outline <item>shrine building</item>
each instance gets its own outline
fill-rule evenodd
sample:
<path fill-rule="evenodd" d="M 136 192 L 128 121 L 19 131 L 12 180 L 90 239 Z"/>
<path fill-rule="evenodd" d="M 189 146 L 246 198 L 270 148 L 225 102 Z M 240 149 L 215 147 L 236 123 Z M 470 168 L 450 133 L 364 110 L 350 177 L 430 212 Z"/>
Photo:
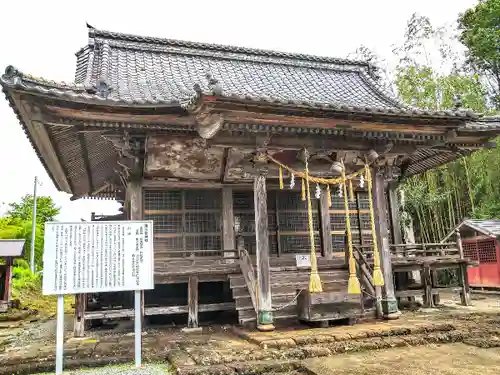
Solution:
<path fill-rule="evenodd" d="M 396 190 L 401 180 L 437 167 L 494 144 L 490 141 L 500 133 L 500 122 L 457 106 L 450 110 L 428 111 L 405 105 L 382 87 L 371 64 L 360 61 L 123 34 L 88 28 L 88 43 L 77 52 L 74 81 L 68 83 L 32 76 L 9 65 L 0 80 L 6 98 L 37 155 L 58 190 L 72 195 L 72 199 L 115 199 L 123 203 L 123 214 L 111 219 L 153 220 L 154 234 L 155 289 L 142 293 L 143 316 L 181 315 L 189 327 L 197 327 L 206 313 L 226 311 L 236 324 L 256 324 L 260 330 L 270 330 L 281 320 L 329 321 L 342 318 L 359 319 L 369 316 L 395 318 L 399 315 L 398 300 L 422 296 L 429 307 L 436 303 L 442 287 L 432 277 L 440 267 L 460 269 L 462 302 L 468 304 L 467 261 L 462 254 L 460 238 L 444 244 L 403 244 Z M 82 334 L 86 323 L 105 318 L 134 317 L 132 292 L 77 295 L 75 334 Z M 407 282 L 409 271 L 419 271 L 421 287 L 410 289 Z"/>

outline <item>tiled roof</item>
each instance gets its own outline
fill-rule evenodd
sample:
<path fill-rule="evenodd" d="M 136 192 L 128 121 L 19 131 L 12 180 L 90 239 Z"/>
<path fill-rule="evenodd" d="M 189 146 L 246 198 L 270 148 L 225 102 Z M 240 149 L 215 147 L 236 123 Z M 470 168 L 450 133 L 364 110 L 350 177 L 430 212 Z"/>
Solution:
<path fill-rule="evenodd" d="M 77 66 L 74 84 L 57 83 L 22 74 L 10 66 L 0 81 L 5 86 L 14 87 L 78 101 L 88 101 L 121 105 L 179 105 L 187 102 L 196 94 L 216 95 L 223 98 L 267 103 L 274 105 L 309 107 L 327 110 L 358 113 L 370 113 L 399 116 L 457 118 L 477 118 L 473 112 L 464 110 L 429 111 L 408 107 L 393 97 L 372 78 L 373 68 L 367 63 L 342 59 L 279 52 L 138 36 L 97 30 L 90 28 L 89 33 L 89 45 L 77 52 Z"/>
<path fill-rule="evenodd" d="M 462 224 L 470 227 L 487 235 L 500 236 L 500 220 L 482 220 L 466 219 Z"/>
<path fill-rule="evenodd" d="M 463 128 L 467 130 L 478 131 L 498 130 L 500 127 L 500 116 L 492 116 L 490 117 L 485 117 L 480 119 L 473 122 L 467 123 Z"/>
<path fill-rule="evenodd" d="M 465 219 L 450 232 L 441 242 L 448 241 L 454 234 L 457 229 L 461 229 L 464 226 L 466 226 L 485 235 L 495 237 L 500 236 L 500 220 L 489 220 L 469 219 Z"/>

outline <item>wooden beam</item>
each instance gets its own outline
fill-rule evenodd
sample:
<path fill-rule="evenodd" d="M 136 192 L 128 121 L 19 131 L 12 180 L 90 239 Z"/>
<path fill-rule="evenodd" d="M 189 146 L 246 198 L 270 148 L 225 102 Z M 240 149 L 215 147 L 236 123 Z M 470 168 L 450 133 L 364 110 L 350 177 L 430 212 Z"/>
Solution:
<path fill-rule="evenodd" d="M 188 328 L 198 328 L 198 277 L 195 275 L 190 275 L 188 283 Z"/>
<path fill-rule="evenodd" d="M 330 217 L 330 212 L 328 192 L 329 190 L 324 187 L 323 186 L 320 198 L 320 205 L 321 229 L 322 251 L 322 256 L 328 259 L 333 259 L 332 231 Z"/>
<path fill-rule="evenodd" d="M 234 220 L 233 203 L 233 188 L 226 186 L 222 188 L 222 210 L 223 232 L 223 250 L 234 250 L 236 249 L 235 236 Z M 235 259 L 234 258 L 235 254 L 234 251 L 230 251 L 228 252 L 224 252 L 224 257 L 232 258 L 224 260 L 227 263 L 234 263 Z"/>
<path fill-rule="evenodd" d="M 383 316 L 388 319 L 393 319 L 399 317 L 400 313 L 394 291 L 394 284 L 390 251 L 389 244 L 387 221 L 387 208 L 385 196 L 385 179 L 382 170 L 374 170 L 373 177 L 373 186 L 372 191 L 375 216 L 375 229 L 377 234 L 378 248 L 380 253 L 381 263 L 381 267 L 384 278 L 384 285 L 382 288 L 382 304 Z"/>
<path fill-rule="evenodd" d="M 257 326 L 259 330 L 265 331 L 274 330 L 272 307 L 272 302 L 270 278 L 269 251 L 270 253 L 269 242 L 268 224 L 267 201 L 266 178 L 267 170 L 262 168 L 254 178 L 254 205 L 255 215 L 256 237 L 257 272 L 258 296 L 258 310 Z"/>

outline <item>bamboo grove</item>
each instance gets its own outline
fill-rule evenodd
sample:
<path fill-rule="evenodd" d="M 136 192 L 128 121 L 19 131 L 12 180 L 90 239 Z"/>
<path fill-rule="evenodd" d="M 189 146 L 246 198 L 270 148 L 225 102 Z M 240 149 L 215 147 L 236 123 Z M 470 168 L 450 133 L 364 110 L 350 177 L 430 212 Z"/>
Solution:
<path fill-rule="evenodd" d="M 459 16 L 457 25 L 438 28 L 433 27 L 428 18 L 415 15 L 409 20 L 403 45 L 393 49 L 398 64 L 391 69 L 377 56 L 365 47 L 358 49 L 356 57 L 368 59 L 380 66 L 379 74 L 406 104 L 428 109 L 449 109 L 459 105 L 477 112 L 491 115 L 500 113 L 498 106 L 499 79 L 497 87 L 491 86 L 491 71 L 481 70 L 481 66 L 470 64 L 475 60 L 471 58 L 472 50 L 465 40 L 464 34 L 473 32 L 475 25 L 470 22 L 472 11 L 477 18 L 481 11 L 488 13 L 497 12 L 496 23 L 500 22 L 500 0 L 483 0 L 474 8 Z M 428 242 L 438 242 L 455 226 L 465 218 L 500 219 L 500 145 L 495 148 L 483 150 L 438 168 L 408 179 L 399 186 L 402 222 L 406 226 L 413 225 L 417 241 Z M 486 55 L 500 68 L 500 53 Z M 500 24 L 492 25 L 494 31 L 499 28 Z M 479 7 L 488 7 L 486 11 Z"/>

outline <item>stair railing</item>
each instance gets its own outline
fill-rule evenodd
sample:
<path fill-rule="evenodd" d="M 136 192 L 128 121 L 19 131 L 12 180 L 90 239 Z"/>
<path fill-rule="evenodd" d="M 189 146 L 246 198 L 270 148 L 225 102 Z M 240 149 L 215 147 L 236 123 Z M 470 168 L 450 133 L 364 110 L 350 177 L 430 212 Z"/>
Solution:
<path fill-rule="evenodd" d="M 375 289 L 372 276 L 373 274 L 373 270 L 368 262 L 367 258 L 365 256 L 362 251 L 362 249 L 357 246 L 354 246 L 354 258 L 357 264 L 357 266 L 360 275 L 360 279 L 365 290 L 372 298 L 375 298 Z"/>
<path fill-rule="evenodd" d="M 256 313 L 258 312 L 257 295 L 257 283 L 253 266 L 250 256 L 247 250 L 243 248 L 238 249 L 239 262 L 242 273 L 249 292 L 251 298 L 252 304 Z"/>

